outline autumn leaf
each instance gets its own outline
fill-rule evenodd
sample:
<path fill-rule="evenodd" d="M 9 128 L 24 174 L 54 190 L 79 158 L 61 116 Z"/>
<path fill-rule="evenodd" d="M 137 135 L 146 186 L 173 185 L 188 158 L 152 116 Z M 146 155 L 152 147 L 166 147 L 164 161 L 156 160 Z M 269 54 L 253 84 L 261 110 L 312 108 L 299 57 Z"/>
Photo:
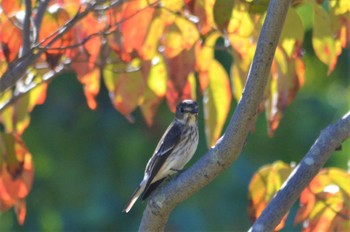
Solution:
<path fill-rule="evenodd" d="M 349 206 L 350 208 L 350 175 L 346 171 L 336 168 L 326 168 L 321 170 L 303 191 L 300 197 L 300 207 L 296 215 L 294 223 L 297 224 L 303 222 L 303 231 L 347 231 L 350 227 L 349 221 L 350 215 Z"/>
<path fill-rule="evenodd" d="M 213 60 L 209 67 L 207 75 L 209 79 L 209 84 L 207 88 L 204 92 L 203 101 L 204 108 L 205 130 L 207 145 L 209 147 L 214 145 L 221 134 L 224 125 L 229 111 L 231 107 L 231 103 L 232 95 L 229 78 L 225 70 L 221 64 L 217 61 Z"/>
<path fill-rule="evenodd" d="M 11 207 L 15 207 L 17 217 L 19 224 L 23 224 L 26 212 L 25 199 L 31 190 L 33 179 L 33 170 L 32 157 L 20 137 L 10 133 L 0 133 L 0 211 L 2 212 Z"/>
<path fill-rule="evenodd" d="M 108 89 L 110 98 L 115 108 L 131 122 L 133 122 L 133 118 L 131 117 L 131 113 L 139 104 L 144 94 L 145 88 L 145 82 L 141 72 L 138 68 L 139 60 L 135 60 L 128 64 L 121 63 L 117 65 L 110 64 L 105 67 L 103 71 L 103 76 L 107 89 Z"/>
<path fill-rule="evenodd" d="M 312 44 L 316 55 L 322 62 L 328 66 L 328 74 L 332 72 L 335 66 L 337 59 L 336 45 L 334 40 L 330 22 L 330 17 L 322 7 L 315 3 L 312 5 L 314 13 L 313 20 L 313 25 Z"/>
<path fill-rule="evenodd" d="M 215 0 L 196 0 L 198 1 L 194 1 L 193 14 L 197 16 L 199 19 L 198 26 L 199 30 L 202 35 L 205 35 L 211 31 L 215 25 L 214 20 L 213 8 L 215 3 Z"/>
<path fill-rule="evenodd" d="M 277 161 L 272 164 L 261 167 L 254 175 L 251 180 L 249 184 L 249 197 L 250 204 L 248 208 L 248 213 L 253 223 L 257 219 L 280 188 L 292 171 L 292 168 L 287 164 L 281 161 Z M 287 217 L 288 213 L 283 217 L 280 223 L 274 230 L 281 230 L 284 226 L 285 221 Z"/>
<path fill-rule="evenodd" d="M 14 16 L 8 19 L 6 18 L 1 20 L 0 31 L 0 38 L 1 48 L 4 55 L 8 63 L 16 59 L 18 55 L 20 47 L 21 47 L 22 43 L 22 33 L 18 25 L 22 25 L 20 21 L 18 20 L 16 16 Z"/>

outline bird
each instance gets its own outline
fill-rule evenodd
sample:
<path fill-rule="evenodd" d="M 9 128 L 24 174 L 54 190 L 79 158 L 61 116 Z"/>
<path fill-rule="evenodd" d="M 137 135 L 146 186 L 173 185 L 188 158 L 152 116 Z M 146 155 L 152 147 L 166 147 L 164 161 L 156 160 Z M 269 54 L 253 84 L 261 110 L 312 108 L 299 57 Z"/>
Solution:
<path fill-rule="evenodd" d="M 199 139 L 198 124 L 198 106 L 195 100 L 186 99 L 182 101 L 177 105 L 174 119 L 173 120 L 161 138 L 153 154 L 149 160 L 146 166 L 143 179 L 132 195 L 130 199 L 124 208 L 123 212 L 129 212 L 139 197 L 144 200 L 153 192 L 165 178 L 174 174 L 182 170 L 183 168 L 193 156 L 197 148 Z"/>

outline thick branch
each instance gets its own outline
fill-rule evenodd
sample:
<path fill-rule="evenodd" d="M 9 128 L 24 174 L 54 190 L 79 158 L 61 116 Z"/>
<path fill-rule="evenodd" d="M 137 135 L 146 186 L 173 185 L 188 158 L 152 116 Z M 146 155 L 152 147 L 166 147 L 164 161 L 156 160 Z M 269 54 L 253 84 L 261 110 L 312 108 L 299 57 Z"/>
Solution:
<path fill-rule="evenodd" d="M 216 145 L 207 152 L 199 161 L 168 184 L 157 191 L 151 197 L 144 212 L 139 231 L 164 231 L 165 225 L 172 210 L 180 203 L 209 183 L 217 176 L 231 165 L 238 156 L 245 142 L 248 133 L 253 123 L 266 86 L 271 65 L 275 51 L 285 19 L 290 4 L 290 0 L 271 0 L 265 21 L 260 36 L 252 65 L 249 73 L 247 82 L 240 101 L 228 126 L 223 137 L 218 141 Z"/>
<path fill-rule="evenodd" d="M 262 213 L 253 225 L 250 231 L 273 231 L 274 229 L 279 223 L 283 217 L 296 201 L 304 189 L 311 181 L 324 165 L 331 155 L 334 150 L 341 145 L 344 140 L 350 137 L 350 111 L 345 116 L 334 124 L 329 126 L 323 130 L 307 154 L 285 182 L 279 191 Z"/>

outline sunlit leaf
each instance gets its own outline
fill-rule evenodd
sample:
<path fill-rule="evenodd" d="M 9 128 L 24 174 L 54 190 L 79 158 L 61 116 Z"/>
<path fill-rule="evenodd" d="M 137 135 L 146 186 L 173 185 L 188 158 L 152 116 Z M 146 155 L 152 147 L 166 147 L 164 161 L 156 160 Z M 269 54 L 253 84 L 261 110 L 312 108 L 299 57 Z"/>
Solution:
<path fill-rule="evenodd" d="M 184 1 L 182 0 L 160 0 L 161 5 L 168 10 L 170 10 L 174 12 L 180 11 L 184 6 Z"/>
<path fill-rule="evenodd" d="M 97 107 L 96 97 L 99 92 L 100 88 L 100 69 L 97 67 L 82 76 L 78 76 L 78 80 L 83 84 L 84 89 L 84 93 L 86 97 L 89 108 L 93 110 Z"/>
<path fill-rule="evenodd" d="M 302 22 L 300 17 L 294 8 L 289 8 L 283 28 L 280 38 L 280 43 L 286 52 L 289 57 L 291 57 L 296 49 L 298 49 L 297 44 L 302 44 L 304 37 L 305 30 Z"/>
<path fill-rule="evenodd" d="M 21 10 L 23 7 L 22 0 L 18 0 L 8 1 L 5 0 L 1 1 L 1 7 L 6 16 L 12 16 L 12 14 L 17 12 Z"/>
<path fill-rule="evenodd" d="M 103 75 L 106 86 L 109 92 L 109 95 L 114 107 L 130 121 L 133 121 L 131 114 L 139 104 L 142 99 L 145 89 L 145 82 L 139 69 L 137 69 L 138 63 L 139 61 L 135 60 L 129 64 L 109 65 L 104 68 Z"/>
<path fill-rule="evenodd" d="M 168 58 L 172 58 L 180 54 L 184 48 L 183 40 L 180 28 L 176 25 L 172 25 L 167 28 L 165 36 L 163 40 L 163 44 L 165 49 L 164 51 L 164 55 Z"/>
<path fill-rule="evenodd" d="M 1 22 L 0 27 L 0 39 L 2 51 L 5 57 L 7 62 L 10 62 L 17 58 L 19 51 L 20 48 L 22 44 L 22 33 L 18 25 L 22 25 L 21 24 L 18 19 L 14 16 L 9 19 L 6 18 Z"/>
<path fill-rule="evenodd" d="M 280 188 L 292 171 L 292 168 L 287 164 L 281 161 L 277 161 L 272 164 L 261 167 L 254 175 L 251 180 L 249 184 L 249 198 L 250 204 L 248 210 L 249 215 L 253 223 L 257 219 Z M 280 223 L 274 230 L 281 230 L 284 226 L 285 221 L 287 217 L 288 213 L 283 217 Z"/>
<path fill-rule="evenodd" d="M 204 91 L 207 87 L 209 83 L 208 70 L 212 61 L 213 61 L 214 57 L 215 47 L 216 41 L 219 37 L 221 35 L 217 32 L 210 33 L 203 43 L 202 46 L 197 46 L 196 49 L 196 69 L 199 74 L 199 81 L 201 89 L 201 91 Z"/>
<path fill-rule="evenodd" d="M 164 97 L 166 93 L 167 83 L 167 78 L 168 74 L 167 73 L 167 69 L 164 62 L 164 58 L 161 56 L 157 56 L 152 60 L 152 64 L 149 71 L 147 79 L 147 86 L 159 97 Z"/>
<path fill-rule="evenodd" d="M 146 36 L 152 19 L 155 11 L 155 9 L 149 5 L 149 1 L 145 0 L 141 0 L 137 1 L 129 1 L 125 3 L 125 7 L 122 12 L 120 28 L 121 35 L 123 36 L 122 44 L 123 48 L 127 53 L 131 53 L 133 50 L 140 51 L 144 42 Z"/>
<path fill-rule="evenodd" d="M 227 30 L 229 34 L 233 34 L 237 35 L 241 37 L 245 37 L 246 38 L 252 35 L 255 29 L 256 30 L 255 26 L 256 26 L 252 19 L 251 15 L 246 10 L 242 10 L 241 6 L 242 5 L 238 4 L 234 6 L 232 11 L 232 15 L 229 22 Z"/>
<path fill-rule="evenodd" d="M 303 231 L 346 231 L 349 227 L 350 209 L 349 211 L 350 203 L 350 174 L 343 170 L 336 168 L 327 168 L 320 171 L 310 183 L 303 191 L 300 197 L 300 206 L 295 219 L 295 223 L 299 223 L 303 222 Z"/>
<path fill-rule="evenodd" d="M 44 23 L 41 28 L 39 35 L 39 41 L 42 42 L 42 46 L 46 46 L 52 39 L 54 37 L 50 36 L 61 27 L 65 24 L 70 17 L 67 11 L 61 7 L 57 4 L 52 4 L 45 13 L 43 19 Z M 57 49 L 47 51 L 47 53 L 52 54 L 59 54 L 63 53 L 63 51 L 58 49 L 66 46 L 72 41 L 72 37 L 73 35 L 72 31 L 70 31 L 66 33 L 59 39 L 51 45 L 51 48 L 55 48 Z"/>
<path fill-rule="evenodd" d="M 329 4 L 335 15 L 341 15 L 350 12 L 350 1 L 346 0 L 341 0 L 333 1 L 335 0 L 330 0 L 329 3 Z"/>
<path fill-rule="evenodd" d="M 188 50 L 191 49 L 194 44 L 199 38 L 199 33 L 197 27 L 189 20 L 183 17 L 177 17 L 175 21 L 175 23 L 178 27 L 181 32 L 183 47 Z"/>
<path fill-rule="evenodd" d="M 226 121 L 227 116 L 231 106 L 232 93 L 231 90 L 229 78 L 225 70 L 221 64 L 217 61 L 213 60 L 209 68 L 208 72 L 209 84 L 207 88 L 204 92 L 203 100 L 204 108 L 205 129 L 206 139 L 208 147 L 214 145 L 221 134 L 224 125 Z"/>
<path fill-rule="evenodd" d="M 326 12 L 322 7 L 315 3 L 316 4 L 312 4 L 314 13 L 313 22 L 313 26 L 312 43 L 315 53 L 320 60 L 329 67 L 328 73 L 332 72 L 335 66 L 337 60 L 336 47 L 331 28 L 329 15 Z"/>
<path fill-rule="evenodd" d="M 156 15 L 151 22 L 149 28 L 147 35 L 140 51 L 140 56 L 145 60 L 149 60 L 155 57 L 158 53 L 158 49 L 161 37 L 163 36 L 164 31 L 165 27 L 165 23 L 159 15 L 159 11 L 156 11 Z"/>

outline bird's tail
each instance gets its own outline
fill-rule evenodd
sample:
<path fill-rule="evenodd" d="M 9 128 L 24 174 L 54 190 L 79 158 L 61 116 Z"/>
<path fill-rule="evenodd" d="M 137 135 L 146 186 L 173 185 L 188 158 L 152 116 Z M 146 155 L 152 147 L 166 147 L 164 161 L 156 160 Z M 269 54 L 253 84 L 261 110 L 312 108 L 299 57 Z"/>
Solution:
<path fill-rule="evenodd" d="M 143 180 L 137 188 L 132 195 L 130 199 L 124 208 L 123 211 L 124 212 L 128 213 L 130 211 L 134 204 L 140 196 L 144 190 L 146 185 L 147 181 Z"/>

